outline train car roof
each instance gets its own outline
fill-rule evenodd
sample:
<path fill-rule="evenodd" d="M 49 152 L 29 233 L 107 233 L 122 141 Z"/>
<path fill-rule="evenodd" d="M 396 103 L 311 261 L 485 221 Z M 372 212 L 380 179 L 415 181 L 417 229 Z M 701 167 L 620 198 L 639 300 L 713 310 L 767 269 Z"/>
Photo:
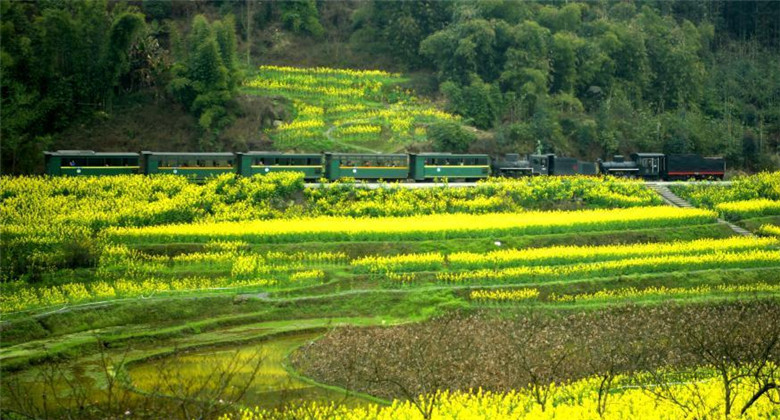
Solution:
<path fill-rule="evenodd" d="M 139 157 L 139 153 L 129 152 L 97 152 L 90 150 L 60 150 L 53 152 L 47 151 L 43 153 L 46 155 L 53 156 L 82 157 Z"/>
<path fill-rule="evenodd" d="M 305 156 L 310 157 L 321 157 L 321 154 L 317 153 L 292 153 L 284 152 L 262 151 L 250 151 L 246 152 L 239 152 L 236 154 L 241 154 L 247 156 L 278 156 L 297 157 L 301 157 Z"/>
<path fill-rule="evenodd" d="M 420 156 L 425 157 L 435 157 L 439 156 L 446 157 L 488 157 L 488 154 L 462 154 L 464 153 L 459 154 L 447 153 L 443 152 L 441 153 L 429 152 L 424 153 L 410 153 L 410 155 Z"/>
<path fill-rule="evenodd" d="M 325 155 L 333 156 L 356 157 L 369 157 L 373 158 L 380 157 L 406 157 L 406 154 L 385 154 L 377 153 L 373 154 L 367 153 L 342 153 L 326 152 Z"/>
<path fill-rule="evenodd" d="M 211 156 L 226 157 L 232 157 L 235 155 L 231 152 L 179 152 L 181 153 L 173 152 L 159 152 L 143 151 L 140 153 L 145 155 L 164 156 L 175 156 L 198 157 L 207 157 Z"/>

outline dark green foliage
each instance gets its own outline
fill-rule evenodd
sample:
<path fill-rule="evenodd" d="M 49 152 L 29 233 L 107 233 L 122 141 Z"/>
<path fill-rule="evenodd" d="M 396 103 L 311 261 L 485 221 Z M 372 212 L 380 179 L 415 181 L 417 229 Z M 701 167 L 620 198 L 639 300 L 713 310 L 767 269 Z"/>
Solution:
<path fill-rule="evenodd" d="M 192 28 L 186 40 L 187 57 L 181 57 L 179 62 L 172 67 L 173 78 L 168 86 L 171 94 L 198 118 L 199 125 L 202 131 L 201 148 L 206 150 L 215 148 L 214 141 L 219 134 L 233 119 L 233 96 L 241 77 L 237 60 L 237 44 L 235 34 L 235 22 L 233 16 L 229 14 L 224 20 L 212 22 L 211 26 L 203 15 L 198 15 L 193 18 Z"/>
<path fill-rule="evenodd" d="M 452 82 L 446 82 L 441 86 L 441 90 L 448 99 L 450 111 L 471 117 L 469 122 L 478 127 L 485 129 L 492 127 L 494 122 L 497 120 L 501 107 L 502 96 L 497 87 L 481 81 L 478 76 L 473 76 L 470 84 L 465 86 L 460 87 L 456 84 Z"/>
<path fill-rule="evenodd" d="M 110 8 L 106 1 L 85 1 L 81 2 L 54 2 L 38 3 L 4 2 L 0 4 L 2 19 L 2 50 L 0 54 L 0 64 L 2 68 L 2 163 L 4 172 L 30 172 L 40 160 L 40 153 L 50 142 L 50 135 L 80 119 L 104 115 L 111 110 L 115 97 L 125 91 L 135 89 L 127 76 L 131 70 L 131 52 L 146 31 L 144 16 L 133 9 L 120 5 Z"/>
<path fill-rule="evenodd" d="M 356 29 L 352 37 L 353 41 L 359 48 L 368 51 L 387 53 L 402 66 L 412 69 L 419 68 L 425 64 L 424 54 L 420 54 L 420 43 L 430 35 L 439 30 L 445 28 L 450 21 L 455 2 L 429 0 L 396 2 L 373 0 L 364 3 L 363 7 L 356 10 L 352 18 Z"/>
<path fill-rule="evenodd" d="M 305 33 L 318 38 L 324 34 L 324 30 L 319 21 L 319 15 L 316 5 L 315 0 L 293 0 L 289 1 L 280 2 L 279 6 L 281 10 L 281 20 L 286 28 L 296 33 Z"/>
<path fill-rule="evenodd" d="M 734 7 L 731 3 L 691 4 L 684 2 L 645 2 L 641 5 L 617 3 L 515 4 L 517 11 L 504 17 L 495 10 L 504 10 L 505 2 L 453 3 L 453 21 L 421 42 L 420 53 L 431 61 L 441 83 L 440 90 L 448 100 L 450 110 L 466 117 L 466 121 L 484 129 L 497 128 L 505 144 L 527 144 L 531 135 L 543 143 L 547 151 L 591 158 L 641 150 L 725 155 L 731 167 L 777 152 L 780 128 L 777 45 L 765 41 L 763 47 L 754 42 L 733 43 L 718 16 Z M 736 9 L 762 11 L 780 22 L 780 8 L 752 5 Z M 745 130 L 752 130 L 761 141 L 740 142 Z M 773 23 L 765 23 L 763 34 L 775 33 Z"/>
<path fill-rule="evenodd" d="M 142 4 L 144 13 L 151 18 L 156 19 L 166 19 L 171 17 L 173 0 L 143 0 Z"/>
<path fill-rule="evenodd" d="M 468 151 L 468 146 L 476 140 L 476 135 L 463 128 L 460 124 L 453 122 L 439 122 L 431 125 L 428 129 L 428 136 L 433 142 L 434 148 L 438 151 L 458 153 L 464 153 Z"/>

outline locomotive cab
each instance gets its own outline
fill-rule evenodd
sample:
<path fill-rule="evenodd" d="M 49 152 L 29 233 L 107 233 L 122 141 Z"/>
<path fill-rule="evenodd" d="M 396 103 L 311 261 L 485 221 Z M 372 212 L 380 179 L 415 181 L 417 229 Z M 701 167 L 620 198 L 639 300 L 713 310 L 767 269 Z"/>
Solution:
<path fill-rule="evenodd" d="M 638 170 L 637 172 L 637 176 L 645 179 L 660 179 L 665 170 L 666 164 L 665 154 L 660 153 L 633 153 L 631 156 L 631 160 L 635 163 Z"/>
<path fill-rule="evenodd" d="M 534 154 L 529 156 L 530 164 L 532 171 L 532 175 L 550 175 L 552 168 L 552 161 L 555 155 L 553 154 Z"/>

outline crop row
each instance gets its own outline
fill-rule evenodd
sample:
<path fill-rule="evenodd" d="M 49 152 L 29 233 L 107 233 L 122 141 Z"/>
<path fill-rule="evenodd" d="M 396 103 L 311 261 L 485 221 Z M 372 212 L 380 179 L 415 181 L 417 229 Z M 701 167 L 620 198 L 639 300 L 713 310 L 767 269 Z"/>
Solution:
<path fill-rule="evenodd" d="M 752 284 L 723 284 L 715 286 L 705 285 L 687 288 L 683 287 L 677 287 L 653 286 L 639 289 L 634 287 L 611 289 L 606 289 L 591 293 L 561 294 L 552 293 L 546 296 L 544 300 L 556 302 L 577 302 L 598 300 L 625 299 L 659 296 L 666 297 L 689 295 L 707 295 L 713 293 L 725 293 L 729 294 L 744 293 L 780 293 L 780 284 L 769 284 L 760 282 Z M 508 302 L 536 299 L 540 297 L 540 291 L 534 287 L 508 290 L 494 289 L 472 290 L 468 296 L 472 300 L 491 302 L 489 301 Z"/>
<path fill-rule="evenodd" d="M 297 252 L 287 253 L 272 251 L 257 253 L 246 250 L 218 250 L 207 244 L 211 251 L 187 253 L 172 256 L 147 254 L 121 244 L 105 246 L 99 260 L 96 275 L 102 279 L 141 279 L 152 276 L 167 277 L 176 277 L 179 273 L 200 272 L 207 271 L 217 275 L 225 275 L 229 273 L 233 278 L 244 279 L 285 277 L 291 272 L 305 270 L 315 267 L 345 264 L 348 260 L 347 255 L 341 252 Z"/>
<path fill-rule="evenodd" d="M 241 280 L 224 277 L 211 278 L 207 277 L 186 277 L 171 279 L 148 278 L 142 281 L 120 279 L 109 282 L 101 281 L 90 283 L 70 283 L 58 286 L 40 287 L 36 288 L 28 286 L 20 287 L 13 291 L 4 292 L 0 298 L 0 312 L 4 313 L 20 311 L 34 308 L 122 298 L 145 297 L 159 293 L 229 289 L 248 287 L 274 286 L 278 281 L 271 279 L 255 279 Z"/>
<path fill-rule="evenodd" d="M 773 225 L 769 224 L 765 224 L 767 225 L 763 225 L 759 228 L 759 232 L 764 235 L 771 236 L 780 237 L 780 226 Z"/>
<path fill-rule="evenodd" d="M 536 248 L 499 250 L 486 253 L 458 252 L 447 255 L 439 253 L 409 254 L 393 256 L 369 256 L 351 261 L 357 272 L 383 273 L 398 272 L 434 271 L 448 268 L 454 270 L 491 268 L 493 269 L 522 266 L 573 264 L 634 258 L 649 255 L 657 256 L 672 255 L 698 255 L 716 252 L 732 252 L 763 249 L 780 245 L 780 241 L 776 238 L 731 237 L 724 239 L 704 239 L 682 242 L 633 244 L 629 245 L 585 246 L 563 246 Z"/>
<path fill-rule="evenodd" d="M 709 223 L 715 220 L 716 215 L 711 211 L 696 209 L 679 209 L 665 206 L 624 209 L 570 211 L 566 212 L 530 212 L 510 214 L 488 214 L 484 215 L 450 214 L 397 218 L 381 218 L 377 219 L 326 217 L 262 221 L 182 224 L 136 228 L 113 228 L 107 230 L 107 236 L 110 240 L 121 243 L 199 243 L 217 240 L 238 240 L 250 243 L 265 243 L 323 241 L 380 241 L 445 239 L 475 237 L 498 237 L 506 235 L 530 235 L 680 226 Z"/>
<path fill-rule="evenodd" d="M 754 200 L 749 200 L 719 203 L 714 208 L 727 219 L 735 220 L 766 216 L 771 216 L 780 215 L 780 200 L 756 199 Z"/>
<path fill-rule="evenodd" d="M 731 185 L 711 184 L 696 184 L 684 186 L 671 186 L 674 192 L 685 198 L 694 205 L 700 207 L 714 208 L 718 204 L 728 202 L 761 199 L 780 200 L 780 171 L 764 172 L 749 176 L 742 176 L 732 179 Z"/>
<path fill-rule="evenodd" d="M 641 183 L 615 179 L 578 176 L 574 177 L 535 177 L 524 179 L 490 179 L 470 188 L 449 188 L 445 187 L 418 189 L 396 188 L 391 187 L 375 189 L 360 188 L 348 183 L 337 183 L 326 188 L 311 188 L 303 190 L 308 202 L 317 204 L 317 214 L 324 215 L 360 217 L 365 216 L 406 216 L 426 214 L 467 212 L 472 213 L 515 212 L 524 209 L 548 209 L 605 208 L 662 205 L 660 197 Z"/>
<path fill-rule="evenodd" d="M 79 303 L 100 300 L 109 300 L 123 298 L 148 297 L 155 294 L 173 292 L 189 292 L 256 287 L 268 287 L 281 284 L 290 285 L 323 281 L 326 276 L 324 271 L 317 269 L 294 268 L 287 266 L 274 270 L 254 267 L 250 270 L 235 264 L 230 276 L 220 276 L 156 277 L 162 270 L 161 266 L 148 265 L 140 269 L 126 268 L 121 274 L 126 276 L 114 279 L 109 276 L 100 276 L 108 280 L 88 283 L 74 282 L 56 286 L 44 286 L 36 287 L 14 284 L 7 285 L 0 298 L 0 313 L 15 312 L 40 307 Z M 288 273 L 281 277 L 277 274 L 283 270 Z"/>
<path fill-rule="evenodd" d="M 592 377 L 565 384 L 552 384 L 544 388 L 545 397 L 543 405 L 538 403 L 538 395 L 531 389 L 512 390 L 507 392 L 493 392 L 482 390 L 455 392 L 440 391 L 433 395 L 421 396 L 411 400 L 395 400 L 391 406 L 370 405 L 353 408 L 318 402 L 288 408 L 284 411 L 258 408 L 243 410 L 237 413 L 224 415 L 220 420 L 289 420 L 294 419 L 311 420 L 332 419 L 336 420 L 443 419 L 515 419 L 546 420 L 551 419 L 610 420 L 626 419 L 665 420 L 692 418 L 720 418 L 714 414 L 723 412 L 724 391 L 718 380 L 704 380 L 694 386 L 684 383 L 670 384 L 665 387 L 662 394 L 651 386 L 632 386 L 618 389 L 606 399 L 598 393 L 601 377 Z M 759 398 L 742 416 L 734 413 L 732 417 L 747 420 L 776 418 L 780 411 L 770 398 Z M 729 397 L 734 407 L 742 407 L 747 403 L 754 391 L 762 386 L 754 380 L 744 380 L 732 390 Z M 624 380 L 619 377 L 614 380 L 619 383 Z M 663 395 L 670 395 L 675 398 L 664 398 Z"/>
<path fill-rule="evenodd" d="M 610 277 L 644 273 L 701 270 L 715 267 L 724 269 L 733 268 L 774 267 L 780 266 L 780 251 L 772 250 L 752 250 L 748 252 L 719 252 L 711 254 L 699 255 L 650 256 L 620 260 L 552 266 L 522 266 L 495 270 L 487 269 L 468 271 L 441 272 L 436 274 L 436 280 L 449 283 L 542 282 L 557 281 L 577 278 Z"/>

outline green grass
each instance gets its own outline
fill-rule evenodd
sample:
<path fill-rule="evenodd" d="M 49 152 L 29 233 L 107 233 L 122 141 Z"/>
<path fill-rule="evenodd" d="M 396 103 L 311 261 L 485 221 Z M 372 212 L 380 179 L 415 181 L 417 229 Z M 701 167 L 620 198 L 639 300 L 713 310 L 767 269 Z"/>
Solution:
<path fill-rule="evenodd" d="M 752 232 L 757 232 L 758 228 L 765 224 L 780 225 L 780 216 L 767 216 L 763 217 L 744 219 L 737 222 L 748 230 Z"/>

